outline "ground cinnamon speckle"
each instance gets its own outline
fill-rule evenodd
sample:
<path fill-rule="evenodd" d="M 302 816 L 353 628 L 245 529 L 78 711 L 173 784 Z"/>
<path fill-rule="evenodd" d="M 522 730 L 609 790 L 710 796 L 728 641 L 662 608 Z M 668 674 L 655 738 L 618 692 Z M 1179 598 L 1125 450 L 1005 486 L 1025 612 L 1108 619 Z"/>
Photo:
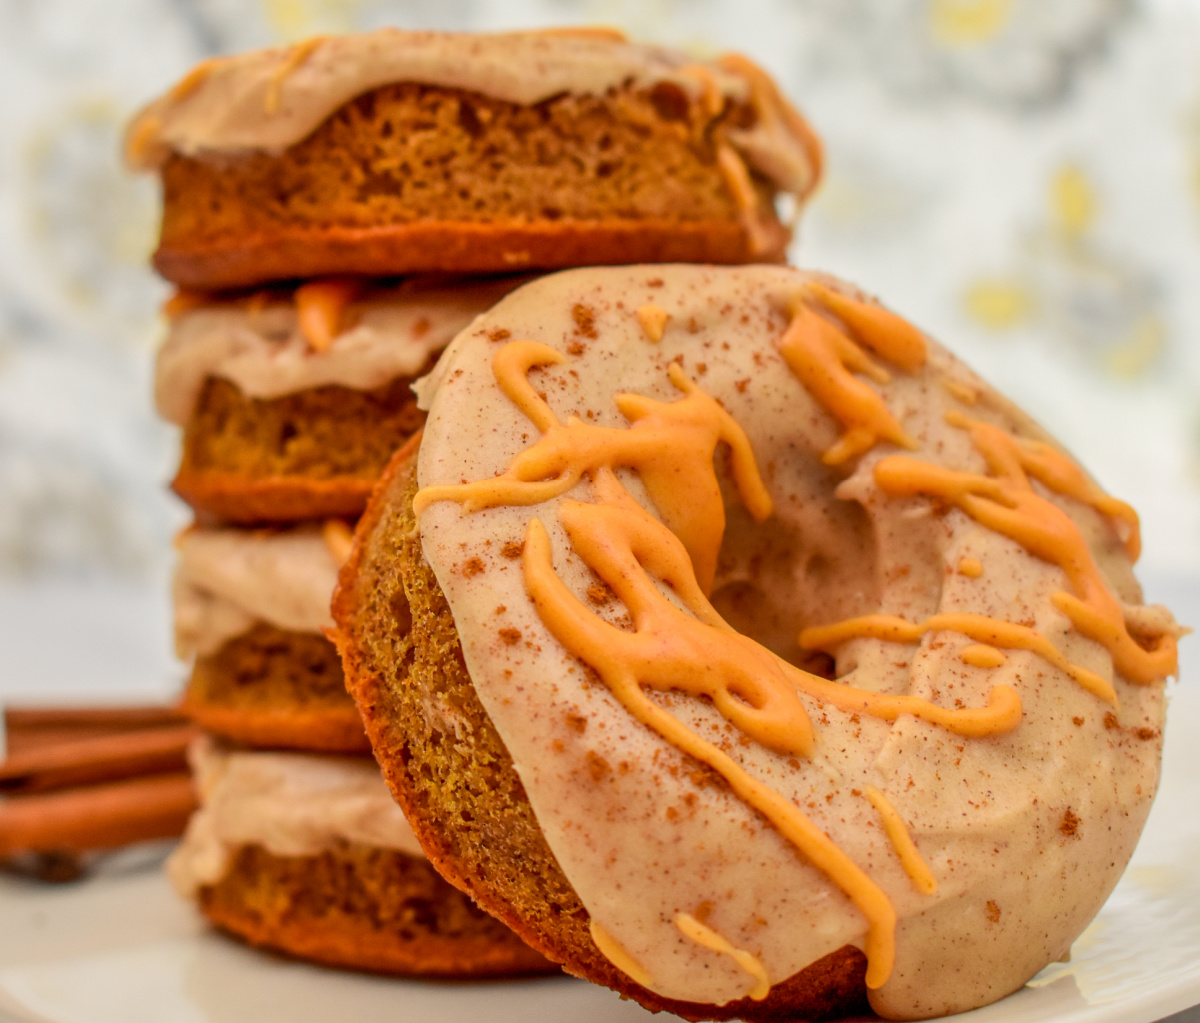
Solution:
<path fill-rule="evenodd" d="M 611 767 L 606 759 L 593 751 L 589 751 L 586 756 L 588 770 L 594 782 L 600 782 L 607 774 L 611 773 Z"/>
<path fill-rule="evenodd" d="M 591 309 L 582 304 L 576 304 L 572 311 L 573 318 L 576 325 L 576 332 L 586 337 L 595 339 L 599 336 L 595 326 L 595 314 Z"/>
<path fill-rule="evenodd" d="M 613 595 L 606 585 L 596 582 L 589 585 L 586 591 L 587 599 L 592 603 L 598 605 L 606 605 L 612 601 Z"/>

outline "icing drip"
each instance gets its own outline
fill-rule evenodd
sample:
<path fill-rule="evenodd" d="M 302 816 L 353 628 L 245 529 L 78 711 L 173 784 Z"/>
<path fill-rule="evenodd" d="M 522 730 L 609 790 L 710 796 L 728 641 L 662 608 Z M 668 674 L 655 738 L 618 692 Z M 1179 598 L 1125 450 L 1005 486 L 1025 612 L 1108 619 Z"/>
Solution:
<path fill-rule="evenodd" d="M 985 644 L 972 644 L 963 648 L 959 655 L 962 662 L 971 666 L 986 668 L 994 668 L 1002 666 L 1007 662 L 1007 657 L 995 647 Z"/>
<path fill-rule="evenodd" d="M 966 558 L 962 558 L 958 563 L 957 568 L 957 572 L 961 575 L 971 578 L 980 578 L 983 574 L 983 564 L 976 559 Z"/>
<path fill-rule="evenodd" d="M 167 320 L 173 320 L 193 309 L 203 306 L 211 300 L 207 293 L 188 289 L 178 288 L 162 305 L 160 311 Z"/>
<path fill-rule="evenodd" d="M 719 144 L 717 152 L 717 163 L 726 184 L 736 204 L 753 253 L 760 254 L 767 252 L 771 246 L 771 238 L 760 217 L 758 197 L 746 164 L 731 145 Z"/>
<path fill-rule="evenodd" d="M 1074 592 L 1057 592 L 1052 599 L 1055 607 L 1069 618 L 1080 633 L 1109 649 L 1116 669 L 1133 683 L 1148 684 L 1178 672 L 1176 637 L 1162 633 L 1144 638 L 1149 645 L 1143 647 L 1130 633 L 1121 604 L 1106 585 L 1082 533 L 1065 512 L 1033 490 L 1029 475 L 1055 492 L 1079 500 L 1110 516 L 1125 531 L 1124 542 L 1132 557 L 1139 545 L 1136 516 L 1129 507 L 1102 494 L 1070 461 L 1047 445 L 1023 442 L 995 426 L 951 414 L 950 424 L 967 430 L 988 465 L 989 476 L 960 472 L 901 456 L 884 457 L 874 468 L 875 480 L 884 492 L 894 496 L 929 495 L 956 507 L 985 526 L 1017 542 L 1033 555 L 1062 568 Z M 1115 694 L 1086 681 L 1074 669 L 1071 677 L 1114 705 Z"/>
<path fill-rule="evenodd" d="M 937 882 L 932 872 L 922 858 L 901 817 L 882 792 L 872 786 L 864 788 L 864 795 L 880 815 L 883 827 L 899 858 L 903 867 L 917 890 L 923 894 L 931 895 L 937 892 Z"/>
<path fill-rule="evenodd" d="M 330 553 L 338 565 L 342 565 L 350 556 L 353 540 L 353 531 L 347 523 L 340 519 L 329 519 L 322 524 L 322 536 Z"/>
<path fill-rule="evenodd" d="M 647 971 L 593 918 L 589 923 L 589 930 L 594 943 L 604 956 L 619 970 L 644 987 L 649 988 L 653 986 L 653 979 Z"/>
<path fill-rule="evenodd" d="M 860 372 L 879 384 L 887 383 L 891 376 L 864 351 L 862 345 L 910 374 L 921 367 L 925 357 L 924 339 L 917 331 L 900 318 L 881 307 L 853 301 L 818 284 L 810 283 L 786 299 L 791 321 L 779 344 L 779 350 L 791 370 L 805 387 L 846 429 L 842 437 L 822 455 L 825 464 L 835 465 L 861 455 L 883 439 L 910 450 L 916 447 L 876 392 L 851 374 Z M 813 304 L 837 316 L 845 330 L 818 313 Z"/>
<path fill-rule="evenodd" d="M 327 351 L 344 328 L 346 313 L 350 305 L 363 292 L 363 283 L 352 279 L 327 279 L 307 282 L 295 290 L 298 326 L 305 339 L 314 351 Z"/>
<path fill-rule="evenodd" d="M 948 413 L 947 420 L 951 425 L 968 430 L 976 447 L 985 457 L 993 474 L 1015 481 L 1020 479 L 1021 470 L 1057 493 L 1087 504 L 1111 520 L 1132 561 L 1136 562 L 1141 552 L 1140 521 L 1132 506 L 1105 493 L 1083 473 L 1079 466 L 1061 452 L 1043 442 L 1016 438 L 997 427 L 983 422 L 973 421 L 957 413 Z"/>
<path fill-rule="evenodd" d="M 313 51 L 326 40 L 326 36 L 315 36 L 297 44 L 290 49 L 285 60 L 270 74 L 264 99 L 264 114 L 274 114 L 279 108 L 283 83 L 285 79 L 304 63 Z"/>
<path fill-rule="evenodd" d="M 753 61 L 741 54 L 731 53 L 720 58 L 721 67 L 746 81 L 749 85 L 760 124 L 754 129 L 769 138 L 779 135 L 789 136 L 800 145 L 811 168 L 811 177 L 814 182 L 819 180 L 823 172 L 823 144 L 804 118 L 785 98 L 772 78 Z M 753 145 L 747 132 L 737 139 L 748 152 Z"/>
<path fill-rule="evenodd" d="M 1117 698 L 1114 688 L 1097 674 L 1068 661 L 1051 642 L 1031 627 L 1003 621 L 987 616 L 964 613 L 937 614 L 919 623 L 911 623 L 901 618 L 882 614 L 867 615 L 828 625 L 811 627 L 801 630 L 799 641 L 802 648 L 832 652 L 850 639 L 867 637 L 898 643 L 917 643 L 926 632 L 941 630 L 955 631 L 981 643 L 1004 649 L 1021 649 L 1031 651 L 1066 673 L 1084 688 L 1106 702 L 1116 706 Z"/>
<path fill-rule="evenodd" d="M 661 342 L 670 315 L 659 306 L 650 303 L 638 307 L 636 315 L 640 325 L 647 339 L 656 344 Z"/>
<path fill-rule="evenodd" d="M 681 913 L 675 917 L 676 927 L 689 939 L 713 951 L 730 956 L 734 961 L 752 977 L 754 984 L 747 993 L 747 997 L 760 1001 L 769 994 L 771 986 L 766 969 L 757 957 L 745 950 L 738 948 L 717 932 L 703 923 L 691 914 Z"/>

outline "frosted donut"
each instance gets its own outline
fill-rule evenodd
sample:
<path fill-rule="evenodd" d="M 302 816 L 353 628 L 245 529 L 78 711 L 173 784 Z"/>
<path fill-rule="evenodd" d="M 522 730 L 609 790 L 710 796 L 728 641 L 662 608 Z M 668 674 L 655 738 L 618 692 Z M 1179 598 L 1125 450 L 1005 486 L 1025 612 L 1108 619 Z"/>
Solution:
<path fill-rule="evenodd" d="M 207 731 L 240 745 L 330 753 L 368 753 L 369 748 L 356 707 L 346 693 L 340 659 L 323 632 L 330 626 L 329 603 L 341 561 L 349 549 L 350 529 L 339 519 L 321 525 L 270 531 L 192 526 L 175 541 L 177 562 L 172 585 L 176 655 L 192 664 L 180 705 L 182 711 Z"/>
<path fill-rule="evenodd" d="M 427 372 L 445 344 L 521 279 L 516 277 L 482 280 L 361 281 L 343 278 L 308 281 L 300 286 L 221 295 L 179 291 L 167 304 L 169 330 L 155 362 L 155 402 L 161 417 L 183 428 L 181 464 L 171 487 L 199 513 L 240 524 L 274 523 L 359 514 L 389 457 L 424 420 L 411 395 L 411 381 Z"/>
<path fill-rule="evenodd" d="M 933 341 L 849 285 L 787 268 L 663 266 L 569 271 L 523 286 L 458 336 L 419 391 L 430 412 L 423 438 L 395 461 L 363 519 L 333 607 L 349 683 L 388 779 L 435 866 L 551 959 L 652 1006 L 695 1018 L 810 1018 L 854 1012 L 863 995 L 887 1018 L 921 1018 L 968 1009 L 1002 998 L 1063 953 L 1103 903 L 1132 852 L 1157 784 L 1165 678 L 1176 671 L 1177 626 L 1165 608 L 1145 607 L 1131 569 L 1139 544 L 1136 513 L 1102 491 L 1037 425 Z"/>
<path fill-rule="evenodd" d="M 233 750 L 202 736 L 189 751 L 201 807 L 190 819 L 185 835 L 167 863 L 167 872 L 178 892 L 221 929 L 257 946 L 336 967 L 424 977 L 477 978 L 546 972 L 552 966 L 441 879 L 425 861 L 419 846 L 370 758 Z"/>
<path fill-rule="evenodd" d="M 665 48 L 633 44 L 613 30 L 573 29 L 487 34 L 412 32 L 389 28 L 366 34 L 314 38 L 298 44 L 204 61 L 134 118 L 127 136 L 127 159 L 134 168 L 159 171 L 163 185 L 163 223 L 154 265 L 166 278 L 188 287 L 212 289 L 331 274 L 498 273 L 589 264 L 681 260 L 727 263 L 782 260 L 791 232 L 774 211 L 775 195 L 791 195 L 798 209 L 820 178 L 821 152 L 817 138 L 764 72 L 737 54 L 705 62 Z"/>

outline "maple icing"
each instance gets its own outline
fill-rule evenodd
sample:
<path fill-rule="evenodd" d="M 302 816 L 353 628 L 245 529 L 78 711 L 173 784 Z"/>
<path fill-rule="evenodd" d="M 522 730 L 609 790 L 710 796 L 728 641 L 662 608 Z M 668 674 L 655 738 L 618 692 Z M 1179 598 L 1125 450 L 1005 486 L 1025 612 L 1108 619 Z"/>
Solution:
<path fill-rule="evenodd" d="M 566 271 L 521 288 L 461 334 L 417 392 L 431 411 L 420 454 L 418 513 L 424 553 L 449 601 L 478 696 L 504 739 L 550 847 L 589 912 L 598 947 L 622 970 L 663 996 L 718 1004 L 763 991 L 847 942 L 865 948 L 872 1005 L 883 1015 L 915 1017 L 956 1011 L 998 999 L 1066 950 L 1116 881 L 1144 820 L 1158 775 L 1161 678 L 1174 671 L 1175 625 L 1162 609 L 1143 609 L 1130 566 L 1137 547 L 1136 516 L 1104 494 L 1028 419 L 904 321 L 842 284 L 791 269 L 667 267 Z M 814 649 L 834 655 L 836 681 L 802 670 Z M 645 306 L 665 313 L 658 343 L 646 344 Z M 965 559 L 986 567 L 980 575 L 955 571 Z M 1087 823 L 1060 830 L 1066 812 Z M 976 395 L 966 419 L 961 395 Z"/>
<path fill-rule="evenodd" d="M 424 857 L 408 823 L 392 799 L 375 762 L 371 759 L 295 753 L 232 750 L 205 736 L 188 750 L 201 807 L 190 819 L 185 836 L 168 862 L 168 874 L 176 889 L 186 897 L 194 897 L 199 888 L 219 882 L 240 846 L 257 845 L 278 856 L 313 856 L 346 841 Z"/>
<path fill-rule="evenodd" d="M 412 280 L 389 287 L 342 279 L 310 281 L 293 292 L 267 291 L 229 299 L 181 291 L 168 304 L 169 330 L 156 362 L 155 397 L 158 413 L 169 421 L 183 426 L 191 415 L 206 380 L 212 376 L 229 380 L 250 398 L 273 398 L 331 384 L 367 391 L 399 377 L 417 375 L 440 349 L 474 318 L 526 278 L 514 277 L 485 280 L 446 282 Z"/>
<path fill-rule="evenodd" d="M 596 95 L 627 85 L 642 89 L 669 82 L 708 104 L 710 114 L 719 114 L 726 99 L 750 102 L 757 114 L 750 127 L 723 126 L 719 131 L 741 161 L 782 190 L 803 199 L 817 183 L 821 164 L 821 148 L 813 132 L 764 73 L 745 57 L 731 56 L 712 63 L 698 63 L 678 52 L 631 42 L 617 33 L 574 30 L 485 34 L 423 32 L 386 28 L 367 34 L 314 38 L 287 48 L 268 49 L 207 61 L 190 72 L 176 87 L 144 108 L 131 124 L 126 137 L 126 160 L 137 169 L 156 169 L 174 152 L 189 156 L 224 155 L 259 151 L 278 154 L 308 136 L 331 114 L 358 95 L 391 83 L 410 82 L 467 90 L 512 103 L 531 105 L 564 93 Z"/>
<path fill-rule="evenodd" d="M 173 583 L 175 646 L 180 658 L 212 654 L 231 639 L 244 633 L 261 621 L 292 632 L 317 633 L 333 625 L 329 605 L 341 562 L 348 551 L 338 522 L 320 528 L 312 526 L 276 531 L 194 527 L 185 531 L 176 542 L 177 563 Z"/>

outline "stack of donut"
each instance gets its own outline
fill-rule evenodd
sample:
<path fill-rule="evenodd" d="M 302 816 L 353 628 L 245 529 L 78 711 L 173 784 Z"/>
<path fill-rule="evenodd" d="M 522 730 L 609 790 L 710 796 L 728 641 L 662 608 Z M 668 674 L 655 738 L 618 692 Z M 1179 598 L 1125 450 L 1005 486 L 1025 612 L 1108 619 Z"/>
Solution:
<path fill-rule="evenodd" d="M 178 538 L 175 595 L 177 647 L 192 666 L 183 706 L 212 736 L 194 752 L 202 806 L 171 866 L 176 882 L 216 924 L 255 943 L 338 965 L 417 974 L 476 976 L 550 968 L 546 960 L 436 875 L 386 792 L 332 643 L 329 601 L 353 528 L 393 451 L 411 439 L 424 420 L 410 385 L 431 370 L 445 345 L 497 300 L 539 272 L 587 264 L 780 262 L 791 232 L 776 214 L 776 197 L 791 196 L 796 212 L 819 175 L 819 146 L 763 72 L 741 57 L 702 63 L 598 29 L 477 36 L 385 30 L 204 62 L 136 117 L 127 134 L 127 160 L 162 177 L 164 200 L 161 239 L 153 264 L 178 290 L 166 307 L 170 330 L 157 364 L 156 399 L 160 415 L 183 429 L 182 461 L 172 487 L 195 510 L 196 522 Z M 594 330 L 581 313 L 573 328 L 586 339 Z"/>

